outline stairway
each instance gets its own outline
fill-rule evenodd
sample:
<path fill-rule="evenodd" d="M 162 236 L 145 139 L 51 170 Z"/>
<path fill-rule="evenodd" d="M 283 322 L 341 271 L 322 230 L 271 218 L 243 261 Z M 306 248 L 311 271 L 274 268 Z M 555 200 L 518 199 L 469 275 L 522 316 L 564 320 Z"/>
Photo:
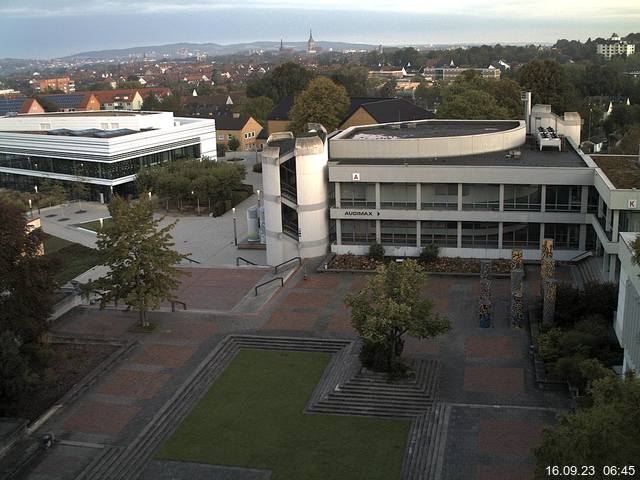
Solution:
<path fill-rule="evenodd" d="M 589 257 L 572 266 L 573 275 L 576 281 L 578 288 L 583 289 L 586 284 L 590 282 L 595 282 L 599 283 L 603 281 L 602 273 L 602 257 Z"/>

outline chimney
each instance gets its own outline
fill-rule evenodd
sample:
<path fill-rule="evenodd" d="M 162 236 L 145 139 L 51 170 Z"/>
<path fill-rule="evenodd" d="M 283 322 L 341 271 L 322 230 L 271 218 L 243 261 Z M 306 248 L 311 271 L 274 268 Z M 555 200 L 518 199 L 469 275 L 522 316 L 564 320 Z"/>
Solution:
<path fill-rule="evenodd" d="M 521 92 L 521 100 L 524 104 L 524 118 L 526 126 L 526 134 L 532 133 L 530 126 L 531 113 L 532 105 L 531 92 Z"/>
<path fill-rule="evenodd" d="M 240 116 L 240 114 L 235 112 L 233 114 L 233 118 L 239 118 Z"/>

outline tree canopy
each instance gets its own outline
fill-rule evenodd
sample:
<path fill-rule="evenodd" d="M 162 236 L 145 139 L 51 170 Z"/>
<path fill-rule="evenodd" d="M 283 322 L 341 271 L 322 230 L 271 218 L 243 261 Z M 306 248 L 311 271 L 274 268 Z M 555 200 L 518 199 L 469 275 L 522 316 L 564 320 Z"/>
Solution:
<path fill-rule="evenodd" d="M 291 121 L 290 126 L 293 132 L 298 133 L 306 131 L 307 123 L 312 122 L 321 124 L 330 132 L 336 130 L 349 106 L 349 98 L 344 87 L 336 84 L 327 77 L 317 77 L 309 83 L 309 85 L 296 99 L 288 115 Z"/>
<path fill-rule="evenodd" d="M 118 196 L 114 197 L 109 206 L 112 222 L 107 223 L 98 233 L 97 246 L 99 252 L 103 255 L 104 263 L 109 269 L 106 275 L 96 280 L 90 281 L 82 287 L 86 295 L 96 295 L 100 302 L 100 307 L 104 308 L 108 303 L 122 301 L 130 307 L 139 312 L 141 325 L 148 326 L 146 315 L 149 311 L 156 309 L 165 301 L 174 299 L 174 291 L 179 285 L 179 277 L 184 273 L 175 266 L 187 256 L 174 251 L 171 232 L 176 222 L 160 227 L 161 219 L 154 219 L 151 202 L 144 193 L 138 201 L 128 201 Z"/>
<path fill-rule="evenodd" d="M 314 76 L 313 72 L 306 69 L 302 66 L 292 62 L 288 62 L 279 66 L 272 71 L 264 75 L 249 82 L 246 89 L 248 97 L 256 97 L 265 96 L 270 98 L 274 103 L 278 103 L 287 96 L 294 96 L 306 88 L 309 83 Z"/>
<path fill-rule="evenodd" d="M 347 296 L 346 303 L 351 308 L 352 324 L 363 340 L 363 350 L 361 358 L 364 362 L 370 361 L 369 367 L 391 372 L 399 362 L 404 345 L 403 337 L 406 333 L 420 339 L 431 338 L 447 332 L 450 328 L 450 321 L 434 311 L 432 301 L 425 297 L 423 288 L 426 275 L 421 266 L 414 259 L 408 259 L 400 263 L 392 262 L 379 268 L 375 276 L 369 279 L 365 287 L 359 293 Z M 371 351 L 375 352 L 372 359 L 367 357 Z"/>
<path fill-rule="evenodd" d="M 541 443 L 535 450 L 537 463 L 535 479 L 549 479 L 546 469 L 547 465 L 593 465 L 598 475 L 594 478 L 605 478 L 601 471 L 606 466 L 617 466 L 634 465 L 636 469 L 635 473 L 630 473 L 626 478 L 636 478 L 639 466 L 637 462 L 640 457 L 640 417 L 639 413 L 640 397 L 640 381 L 632 374 L 623 380 L 612 376 L 595 381 L 591 388 L 592 406 L 564 415 L 558 425 L 544 432 Z"/>
<path fill-rule="evenodd" d="M 346 88 L 347 94 L 351 97 L 363 97 L 368 95 L 368 70 L 366 67 L 354 65 L 347 65 L 339 69 L 331 74 L 330 77 L 336 84 L 341 85 Z"/>
<path fill-rule="evenodd" d="M 532 91 L 532 103 L 546 104 L 550 104 L 555 110 L 561 114 L 567 111 L 571 111 L 577 108 L 574 88 L 569 82 L 565 71 L 558 62 L 551 60 L 534 60 L 521 67 L 519 74 L 519 82 L 523 89 Z"/>
<path fill-rule="evenodd" d="M 248 98 L 242 102 L 237 112 L 244 116 L 252 117 L 264 127 L 267 125 L 267 118 L 274 106 L 274 102 L 269 97 L 263 96 Z"/>

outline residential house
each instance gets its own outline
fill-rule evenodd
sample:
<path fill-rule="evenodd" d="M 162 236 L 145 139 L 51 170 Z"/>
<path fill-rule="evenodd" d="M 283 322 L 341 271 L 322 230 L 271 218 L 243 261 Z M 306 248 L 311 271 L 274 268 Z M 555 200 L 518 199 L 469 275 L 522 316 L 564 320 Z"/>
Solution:
<path fill-rule="evenodd" d="M 141 110 L 144 100 L 138 90 L 134 89 L 120 89 L 116 90 L 91 91 L 99 101 L 101 110 Z"/>
<path fill-rule="evenodd" d="M 79 93 L 61 94 L 55 94 L 41 95 L 37 98 L 43 102 L 51 103 L 55 107 L 58 112 L 62 112 L 85 111 L 100 110 L 100 103 L 96 96 L 89 92 L 77 92 Z"/>
<path fill-rule="evenodd" d="M 43 113 L 44 109 L 36 99 L 23 97 L 7 98 L 0 98 L 0 117 L 11 113 L 29 114 L 32 113 Z"/>
<path fill-rule="evenodd" d="M 238 151 L 253 151 L 257 150 L 256 139 L 264 128 L 252 117 L 242 116 L 238 114 L 215 116 L 217 137 L 217 142 L 227 145 L 230 140 L 234 137 L 238 139 L 240 143 Z"/>

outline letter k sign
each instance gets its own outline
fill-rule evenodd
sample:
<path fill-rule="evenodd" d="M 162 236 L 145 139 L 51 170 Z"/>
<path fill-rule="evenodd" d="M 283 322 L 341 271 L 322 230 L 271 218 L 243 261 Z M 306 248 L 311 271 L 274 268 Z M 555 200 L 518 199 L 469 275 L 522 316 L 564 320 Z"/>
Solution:
<path fill-rule="evenodd" d="M 629 199 L 628 202 L 628 208 L 633 209 L 637 208 L 637 200 L 635 199 Z"/>

